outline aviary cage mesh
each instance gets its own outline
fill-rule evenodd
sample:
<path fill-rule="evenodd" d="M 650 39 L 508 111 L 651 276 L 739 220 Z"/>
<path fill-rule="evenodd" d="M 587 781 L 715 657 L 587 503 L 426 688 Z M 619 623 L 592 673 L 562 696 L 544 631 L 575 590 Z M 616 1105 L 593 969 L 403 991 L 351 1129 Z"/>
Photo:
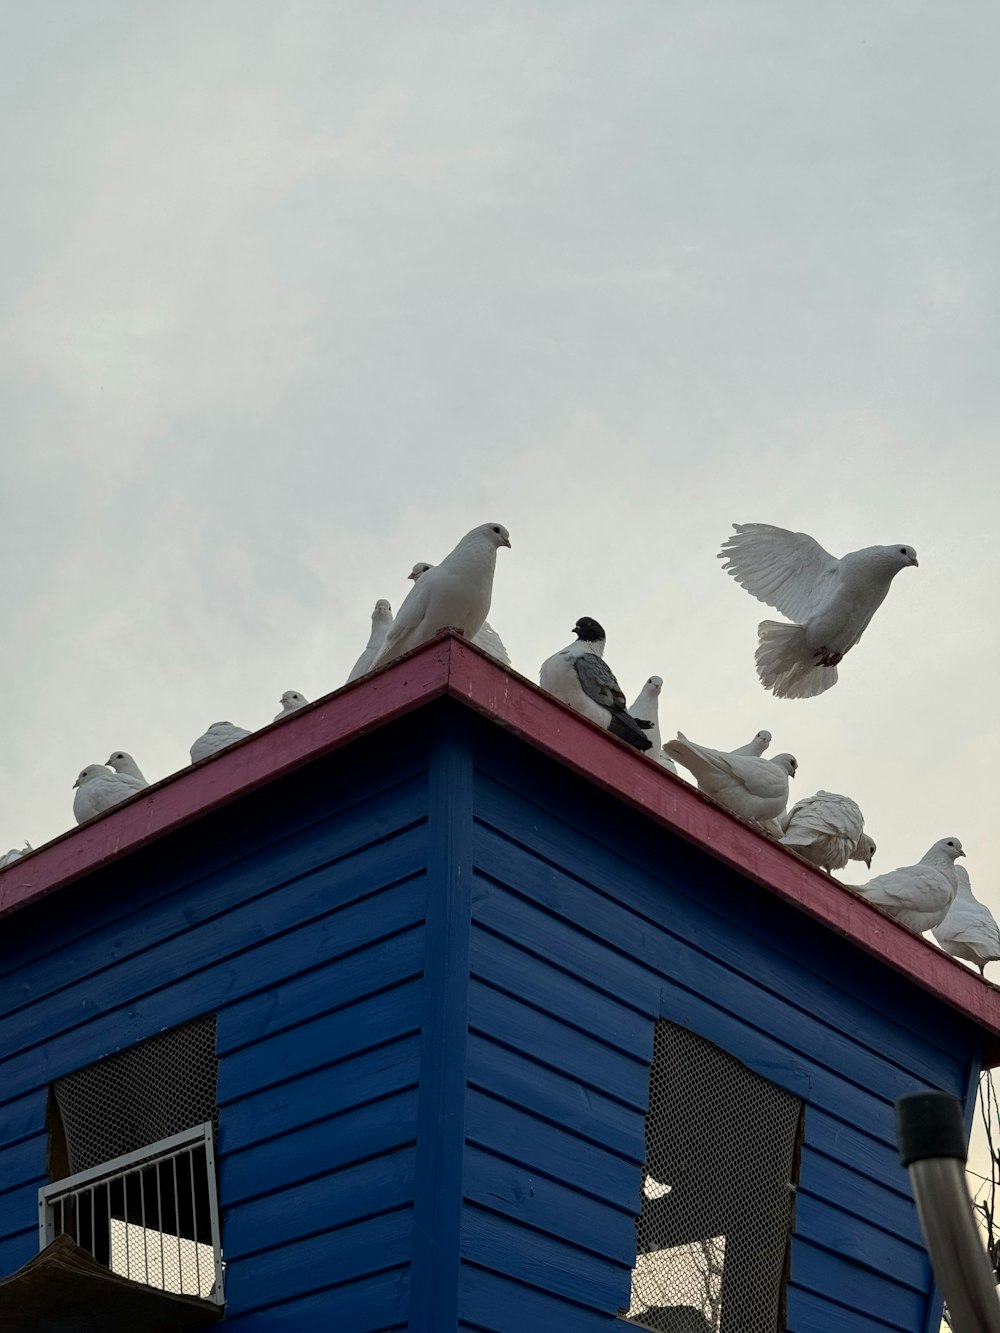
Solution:
<path fill-rule="evenodd" d="M 52 1158 L 68 1163 L 68 1172 L 42 1190 L 41 1244 L 64 1232 L 114 1272 L 160 1289 L 222 1300 L 222 1262 L 215 1174 L 214 1142 L 218 1127 L 216 1096 L 217 1067 L 215 1017 L 210 1015 L 176 1027 L 55 1081 L 52 1090 L 59 1113 L 52 1131 L 63 1140 Z"/>
<path fill-rule="evenodd" d="M 661 1019 L 656 1026 L 647 1118 L 642 1212 L 637 1220 L 637 1252 L 628 1317 L 639 1326 L 665 1333 L 775 1333 L 784 1328 L 784 1300 L 804 1106 L 800 1099 L 762 1078 L 719 1047 L 677 1025 Z"/>
<path fill-rule="evenodd" d="M 208 1015 L 168 1030 L 55 1081 L 53 1088 L 64 1130 L 70 1173 L 83 1171 L 209 1120 L 218 1131 L 216 1096 L 217 1067 L 215 1015 Z"/>

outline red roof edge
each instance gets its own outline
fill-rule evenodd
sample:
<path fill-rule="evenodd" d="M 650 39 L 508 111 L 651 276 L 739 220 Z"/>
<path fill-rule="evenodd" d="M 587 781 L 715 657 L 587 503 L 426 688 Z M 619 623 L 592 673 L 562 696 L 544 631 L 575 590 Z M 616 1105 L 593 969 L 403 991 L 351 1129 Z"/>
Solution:
<path fill-rule="evenodd" d="M 985 1064 L 1000 1065 L 1000 992 L 947 954 L 886 916 L 845 887 L 725 811 L 691 785 L 658 766 L 453 633 L 445 632 L 396 663 L 357 681 L 267 727 L 222 752 L 174 774 L 113 810 L 63 835 L 0 872 L 0 917 L 45 897 L 62 886 L 330 752 L 445 694 L 468 706 L 815 919 L 959 1011 L 985 1032 Z"/>

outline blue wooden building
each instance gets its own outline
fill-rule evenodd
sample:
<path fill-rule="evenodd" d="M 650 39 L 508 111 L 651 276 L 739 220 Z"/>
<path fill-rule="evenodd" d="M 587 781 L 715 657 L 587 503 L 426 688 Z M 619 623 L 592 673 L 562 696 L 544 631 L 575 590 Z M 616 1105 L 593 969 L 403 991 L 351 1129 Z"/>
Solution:
<path fill-rule="evenodd" d="M 458 638 L 445 635 L 379 674 L 363 679 L 158 785 L 0 873 L 0 1275 L 17 1273 L 61 1227 L 110 1267 L 121 1239 L 145 1246 L 146 1281 L 166 1287 L 163 1234 L 188 1256 L 212 1245 L 198 1217 L 214 1210 L 224 1266 L 224 1326 L 240 1333 L 490 1330 L 494 1333 L 624 1333 L 630 1327 L 730 1333 L 936 1333 L 940 1310 L 893 1133 L 893 1098 L 924 1086 L 957 1093 L 971 1118 L 979 1071 L 1000 1055 L 1000 999 L 978 977 Z M 206 1168 L 212 1194 L 169 1203 L 168 1170 L 140 1153 L 156 1140 L 194 1173 Z M 144 1197 L 118 1206 L 99 1172 L 121 1158 Z M 77 1195 L 58 1205 L 38 1191 L 78 1176 Z M 177 1148 L 187 1119 L 207 1124 L 200 1146 Z M 221 1282 L 199 1283 L 200 1296 L 223 1300 Z M 150 1272 L 149 1233 L 162 1252 Z"/>

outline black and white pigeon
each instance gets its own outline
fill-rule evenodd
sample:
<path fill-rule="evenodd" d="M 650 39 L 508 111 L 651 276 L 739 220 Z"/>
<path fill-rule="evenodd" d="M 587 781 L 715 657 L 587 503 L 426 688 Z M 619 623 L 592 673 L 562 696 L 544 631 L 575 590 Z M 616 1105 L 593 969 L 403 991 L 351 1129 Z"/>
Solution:
<path fill-rule="evenodd" d="M 281 708 L 272 721 L 276 721 L 305 706 L 309 701 L 300 692 L 289 690 L 283 693 L 280 699 Z"/>
<path fill-rule="evenodd" d="M 719 751 L 690 742 L 680 731 L 675 739 L 667 742 L 664 748 L 667 754 L 694 774 L 698 788 L 742 819 L 762 823 L 776 818 L 787 806 L 789 779 L 795 775 L 798 766 L 795 757 L 786 753 L 768 759 Z"/>
<path fill-rule="evenodd" d="M 648 738 L 652 744 L 647 757 L 674 773 L 677 771 L 673 761 L 664 753 L 658 716 L 658 703 L 663 683 L 662 677 L 656 675 L 649 677 L 635 700 L 628 710 L 630 714 L 636 721 L 650 723 Z"/>
<path fill-rule="evenodd" d="M 864 884 L 846 886 L 916 933 L 932 929 L 943 922 L 957 894 L 958 886 L 955 863 L 957 858 L 965 855 L 961 842 L 956 837 L 939 839 L 916 865 L 902 867 L 876 877 Z"/>
<path fill-rule="evenodd" d="M 390 603 L 385 599 L 380 599 L 376 602 L 371 618 L 371 631 L 368 642 L 348 676 L 347 683 L 359 678 L 371 670 L 376 657 L 384 644 L 387 633 L 393 619 Z"/>
<path fill-rule="evenodd" d="M 472 642 L 504 665 L 510 665 L 510 658 L 500 637 L 486 620 L 481 627 L 473 637 Z M 413 568 L 408 578 L 415 581 L 434 567 L 426 562 L 418 562 Z"/>
<path fill-rule="evenodd" d="M 755 757 L 761 757 L 772 741 L 772 734 L 766 730 L 761 730 L 746 744 L 730 752 L 736 755 L 745 755 Z"/>
<path fill-rule="evenodd" d="M 813 795 L 798 801 L 781 821 L 780 841 L 817 866 L 830 872 L 844 868 L 850 859 L 864 861 L 870 869 L 876 845 L 864 831 L 864 819 L 859 806 L 852 799 L 839 794 L 820 790 Z"/>
<path fill-rule="evenodd" d="M 400 607 L 373 666 L 381 667 L 433 638 L 441 629 L 455 628 L 471 641 L 485 622 L 491 603 L 497 550 L 511 545 L 507 529 L 499 523 L 486 523 L 470 531 L 438 565 L 432 567 L 418 579 Z"/>
<path fill-rule="evenodd" d="M 226 720 L 214 724 L 190 746 L 191 762 L 195 763 L 208 757 L 250 735 L 250 731 L 237 726 Z"/>
<path fill-rule="evenodd" d="M 574 627 L 575 641 L 546 660 L 540 668 L 539 680 L 542 688 L 618 738 L 644 753 L 652 747 L 649 733 L 652 728 L 650 721 L 637 721 L 627 709 L 624 695 L 612 671 L 603 660 L 607 635 L 601 625 L 590 617 L 581 617 Z"/>
<path fill-rule="evenodd" d="M 84 768 L 73 785 L 76 790 L 73 803 L 73 810 L 77 823 L 82 823 L 145 789 L 146 782 L 126 774 L 119 774 L 110 768 L 99 764 L 93 764 Z"/>
<path fill-rule="evenodd" d="M 956 863 L 954 868 L 958 885 L 955 898 L 944 919 L 931 930 L 939 946 L 951 956 L 972 963 L 985 977 L 985 966 L 988 962 L 1000 961 L 1000 929 L 990 909 L 974 897 L 968 872 Z"/>
<path fill-rule="evenodd" d="M 112 753 L 107 762 L 107 766 L 113 769 L 116 773 L 137 779 L 144 787 L 149 785 L 148 781 L 142 773 L 133 757 L 128 752 L 117 751 Z"/>
<path fill-rule="evenodd" d="M 888 592 L 891 581 L 900 570 L 918 564 L 915 551 L 908 545 L 875 546 L 852 552 L 839 559 L 831 555 L 810 536 L 765 524 L 734 524 L 735 535 L 727 539 L 719 553 L 724 569 L 758 600 L 770 605 L 795 624 L 765 620 L 758 625 L 757 671 L 762 684 L 780 698 L 806 698 L 820 694 L 836 684 L 838 662 L 856 645 Z"/>

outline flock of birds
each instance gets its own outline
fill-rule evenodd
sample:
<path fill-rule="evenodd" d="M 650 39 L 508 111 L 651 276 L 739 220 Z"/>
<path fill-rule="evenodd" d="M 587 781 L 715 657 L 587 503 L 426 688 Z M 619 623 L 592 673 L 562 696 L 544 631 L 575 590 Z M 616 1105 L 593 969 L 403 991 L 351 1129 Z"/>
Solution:
<path fill-rule="evenodd" d="M 734 751 L 720 751 L 691 741 L 681 733 L 662 745 L 657 712 L 662 679 L 651 675 L 630 707 L 605 658 L 606 634 L 597 620 L 584 616 L 575 623 L 573 641 L 543 662 L 538 679 L 543 689 L 674 774 L 678 763 L 691 773 L 698 788 L 742 820 L 750 822 L 828 874 L 857 859 L 870 867 L 876 849 L 857 803 L 847 796 L 821 790 L 788 808 L 789 784 L 799 765 L 790 753 L 763 758 L 772 738 L 765 730 Z M 808 535 L 763 524 L 738 525 L 719 553 L 725 570 L 752 595 L 789 619 L 759 624 L 755 666 L 763 686 L 782 698 L 812 698 L 835 685 L 840 661 L 859 641 L 898 572 L 919 562 L 911 546 L 873 546 L 836 559 Z M 488 623 L 498 549 L 510 546 L 509 533 L 500 523 L 486 523 L 470 531 L 437 566 L 419 562 L 408 575 L 414 584 L 394 617 L 389 602 L 379 599 L 372 614 L 370 638 L 348 677 L 348 683 L 384 666 L 452 627 L 506 666 L 511 661 L 498 634 Z M 983 976 L 987 962 L 1000 960 L 1000 930 L 990 911 L 974 897 L 967 872 L 956 861 L 965 854 L 958 837 L 940 838 L 919 861 L 848 887 L 916 933 L 931 930 L 943 950 L 978 967 Z M 131 754 L 117 749 L 104 764 L 89 764 L 77 777 L 73 809 L 78 824 L 95 817 L 149 785 Z M 229 722 L 216 722 L 190 746 L 192 764 L 203 760 L 252 733 Z M 308 700 L 296 691 L 285 691 L 276 721 L 304 706 Z M 0 857 L 1 868 L 32 850 L 29 845 Z"/>

